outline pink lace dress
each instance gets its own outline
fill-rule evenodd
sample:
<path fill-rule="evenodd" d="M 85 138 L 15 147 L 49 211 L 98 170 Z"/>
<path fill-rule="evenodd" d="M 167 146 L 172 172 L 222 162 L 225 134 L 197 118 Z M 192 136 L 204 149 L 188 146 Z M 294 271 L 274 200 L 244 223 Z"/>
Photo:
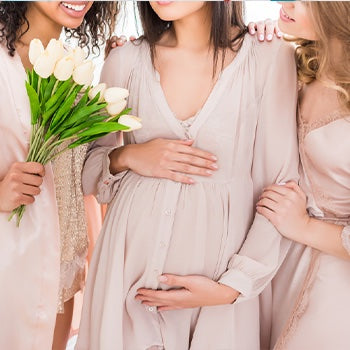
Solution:
<path fill-rule="evenodd" d="M 350 350 L 350 339 L 348 335 L 350 320 L 350 262 L 321 252 L 317 250 L 295 244 L 274 282 L 274 309 L 272 339 L 272 345 L 276 341 L 275 349 L 312 350 Z M 350 252 L 349 241 L 350 205 L 350 114 L 339 109 L 335 109 L 324 117 L 307 119 L 299 113 L 299 145 L 301 161 L 301 180 L 300 185 L 308 197 L 308 208 L 310 215 L 325 221 L 346 226 L 342 236 L 344 247 Z M 320 93 L 314 102 L 326 104 L 321 101 L 324 88 L 316 87 Z"/>

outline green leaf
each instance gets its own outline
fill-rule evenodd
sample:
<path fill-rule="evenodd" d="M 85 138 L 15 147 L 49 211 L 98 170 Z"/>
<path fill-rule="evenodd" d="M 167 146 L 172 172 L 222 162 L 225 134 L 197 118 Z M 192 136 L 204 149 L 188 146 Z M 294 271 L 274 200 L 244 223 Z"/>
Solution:
<path fill-rule="evenodd" d="M 100 92 L 98 92 L 93 99 L 88 102 L 88 104 L 89 106 L 94 104 L 99 100 L 100 96 Z"/>
<path fill-rule="evenodd" d="M 122 112 L 115 116 L 109 119 L 108 121 L 118 121 L 118 120 L 122 115 L 126 115 L 130 113 L 128 112 L 131 112 L 132 109 L 131 108 L 127 108 L 122 111 Z"/>
<path fill-rule="evenodd" d="M 90 106 L 81 107 L 80 109 L 75 111 L 64 123 L 65 127 L 67 128 L 71 126 L 74 126 L 84 121 L 90 116 L 106 107 L 107 103 L 100 103 L 102 104 L 97 104 Z"/>
<path fill-rule="evenodd" d="M 30 103 L 31 113 L 31 124 L 33 125 L 37 123 L 38 117 L 40 113 L 40 107 L 39 98 L 36 91 L 34 89 L 27 81 L 25 84 Z"/>
<path fill-rule="evenodd" d="M 130 128 L 116 122 L 102 122 L 100 123 L 96 123 L 90 128 L 86 130 L 79 134 L 78 135 L 79 139 L 80 138 L 87 136 L 93 136 L 97 134 L 103 133 L 107 133 L 125 130 L 127 130 Z"/>
<path fill-rule="evenodd" d="M 71 109 L 76 99 L 78 94 L 82 87 L 81 85 L 77 85 L 73 90 L 69 97 L 68 95 L 65 101 L 57 111 L 53 117 L 52 121 L 50 125 L 50 129 L 54 129 L 56 125 L 63 123 L 65 118 L 67 114 Z"/>
<path fill-rule="evenodd" d="M 98 115 L 100 116 L 96 116 L 89 118 L 84 122 L 74 127 L 71 127 L 67 129 L 64 129 L 61 125 L 61 129 L 57 130 L 57 134 L 60 134 L 60 139 L 64 139 L 72 136 L 80 132 L 80 131 L 84 131 L 87 128 L 98 122 L 103 122 L 106 118 L 107 120 L 108 116 L 103 116 Z"/>
<path fill-rule="evenodd" d="M 57 80 L 53 74 L 50 78 L 49 82 L 46 87 L 45 90 L 43 97 L 43 103 L 46 103 L 49 99 L 51 96 L 52 91 L 55 84 Z"/>
<path fill-rule="evenodd" d="M 45 111 L 47 111 L 51 109 L 57 102 L 62 96 L 65 92 L 68 92 L 71 87 L 72 87 L 74 83 L 72 79 L 71 78 L 65 81 L 61 84 L 60 85 L 56 91 L 53 96 L 51 96 L 45 104 Z"/>

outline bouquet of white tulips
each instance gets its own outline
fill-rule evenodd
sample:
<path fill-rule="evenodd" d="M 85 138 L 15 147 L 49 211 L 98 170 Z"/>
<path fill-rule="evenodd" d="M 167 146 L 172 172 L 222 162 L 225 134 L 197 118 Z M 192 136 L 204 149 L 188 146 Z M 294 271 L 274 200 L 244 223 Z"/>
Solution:
<path fill-rule="evenodd" d="M 45 50 L 40 40 L 34 39 L 30 42 L 29 59 L 33 66 L 32 70 L 27 71 L 27 80 L 25 84 L 30 103 L 31 113 L 31 133 L 29 151 L 27 158 L 27 162 L 38 162 L 45 165 L 64 151 L 92 141 L 112 132 L 134 130 L 141 127 L 140 119 L 128 114 L 131 109 L 125 109 L 127 102 L 128 90 L 116 87 L 107 88 L 106 84 L 100 84 L 95 87 L 91 86 L 94 70 L 94 66 L 91 60 L 85 60 L 85 52 L 79 47 L 66 51 L 61 41 L 52 39 Z M 18 227 L 26 207 L 22 205 L 12 211 L 9 221 L 16 214 Z"/>

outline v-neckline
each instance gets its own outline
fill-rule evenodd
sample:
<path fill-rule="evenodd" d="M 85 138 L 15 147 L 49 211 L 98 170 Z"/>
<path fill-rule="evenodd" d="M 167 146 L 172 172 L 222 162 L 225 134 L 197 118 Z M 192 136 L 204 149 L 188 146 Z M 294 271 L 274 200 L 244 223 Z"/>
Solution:
<path fill-rule="evenodd" d="M 150 72 L 154 82 L 154 91 L 156 92 L 158 99 L 158 107 L 161 113 L 170 125 L 176 134 L 181 138 L 189 138 L 194 139 L 196 136 L 200 128 L 211 114 L 216 105 L 215 102 L 218 96 L 222 95 L 223 91 L 226 87 L 226 83 L 224 77 L 228 74 L 232 73 L 239 65 L 242 60 L 245 56 L 244 54 L 247 48 L 247 43 L 250 38 L 246 35 L 243 39 L 241 47 L 232 61 L 223 69 L 213 87 L 209 95 L 200 109 L 196 114 L 192 124 L 188 127 L 188 132 L 185 131 L 181 123 L 193 118 L 191 117 L 184 120 L 177 119 L 168 102 L 166 96 L 160 81 L 160 74 L 154 67 L 149 53 L 147 52 L 149 62 L 147 66 L 150 67 Z"/>

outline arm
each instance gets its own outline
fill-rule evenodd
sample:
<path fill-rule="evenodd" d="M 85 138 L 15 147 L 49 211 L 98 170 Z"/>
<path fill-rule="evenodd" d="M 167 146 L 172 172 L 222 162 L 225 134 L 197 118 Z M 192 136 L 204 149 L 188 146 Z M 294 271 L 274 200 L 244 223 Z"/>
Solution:
<path fill-rule="evenodd" d="M 325 253 L 344 259 L 350 260 L 350 246 L 346 243 L 349 239 L 350 233 L 347 233 L 348 229 L 343 226 L 330 223 L 314 218 L 309 217 L 306 208 L 306 196 L 296 183 L 292 182 L 283 185 L 268 186 L 262 194 L 257 206 L 257 211 L 268 219 L 279 231 L 285 237 L 319 250 Z"/>
<path fill-rule="evenodd" d="M 252 169 L 252 178 L 254 186 L 254 193 L 256 202 L 263 188 L 272 183 L 285 182 L 298 179 L 298 166 L 299 162 L 296 127 L 296 117 L 297 83 L 293 48 L 281 42 L 281 46 L 275 57 L 276 61 L 271 62 L 262 97 L 256 133 Z M 289 249 L 291 242 L 283 237 L 265 217 L 257 213 L 245 240 L 239 252 L 233 255 L 228 265 L 228 269 L 221 277 L 219 282 L 238 290 L 241 294 L 237 302 L 257 296 L 264 289 L 274 276 L 277 270 L 283 261 Z"/>

